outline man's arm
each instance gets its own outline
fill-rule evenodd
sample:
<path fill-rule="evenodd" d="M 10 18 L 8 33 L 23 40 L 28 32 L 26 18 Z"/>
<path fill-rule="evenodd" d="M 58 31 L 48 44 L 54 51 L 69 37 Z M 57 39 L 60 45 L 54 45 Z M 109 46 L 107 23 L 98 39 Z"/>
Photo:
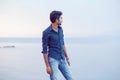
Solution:
<path fill-rule="evenodd" d="M 65 45 L 63 45 L 64 54 L 66 58 L 68 64 L 70 67 L 70 63 L 69 58 L 67 52 Z"/>
<path fill-rule="evenodd" d="M 43 54 L 44 60 L 46 67 L 49 67 L 50 66 L 48 60 L 48 56 L 45 52 L 45 54 Z"/>
<path fill-rule="evenodd" d="M 49 64 L 48 58 L 48 54 L 44 53 L 46 54 L 43 54 L 44 60 L 46 66 L 46 70 L 48 74 L 51 74 L 52 72 L 51 68 Z"/>
<path fill-rule="evenodd" d="M 52 71 L 49 64 L 47 51 L 48 41 L 47 33 L 43 32 L 42 41 L 43 52 L 42 50 L 44 60 L 46 67 L 46 72 L 49 74 L 53 73 L 52 72 Z"/>

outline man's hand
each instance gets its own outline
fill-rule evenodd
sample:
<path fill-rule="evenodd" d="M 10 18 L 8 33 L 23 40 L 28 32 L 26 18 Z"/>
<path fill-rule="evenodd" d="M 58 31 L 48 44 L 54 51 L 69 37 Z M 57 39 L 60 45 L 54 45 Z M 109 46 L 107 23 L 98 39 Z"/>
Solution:
<path fill-rule="evenodd" d="M 49 75 L 52 74 L 52 70 L 50 66 L 46 68 L 46 70 Z"/>
<path fill-rule="evenodd" d="M 70 67 L 70 62 L 68 58 L 67 61 L 67 62 Z"/>

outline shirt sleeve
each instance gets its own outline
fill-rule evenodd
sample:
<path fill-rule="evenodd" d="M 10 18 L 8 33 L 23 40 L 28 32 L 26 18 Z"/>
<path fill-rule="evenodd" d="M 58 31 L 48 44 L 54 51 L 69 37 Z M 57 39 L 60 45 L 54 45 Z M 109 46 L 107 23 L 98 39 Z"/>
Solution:
<path fill-rule="evenodd" d="M 62 33 L 62 45 L 65 45 L 64 40 L 64 36 L 63 29 L 61 27 Z"/>
<path fill-rule="evenodd" d="M 62 45 L 65 45 L 64 40 L 64 35 L 63 33 Z"/>
<path fill-rule="evenodd" d="M 42 52 L 43 54 L 47 54 L 48 41 L 48 34 L 45 32 L 43 32 L 42 39 L 42 49 L 43 47 Z"/>

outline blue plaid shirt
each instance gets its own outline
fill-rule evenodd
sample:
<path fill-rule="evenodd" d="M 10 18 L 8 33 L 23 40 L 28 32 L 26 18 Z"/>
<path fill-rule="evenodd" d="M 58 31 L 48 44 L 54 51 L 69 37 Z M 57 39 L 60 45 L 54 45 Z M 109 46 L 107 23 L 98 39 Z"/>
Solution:
<path fill-rule="evenodd" d="M 51 24 L 48 28 L 43 31 L 42 42 L 42 46 L 43 48 L 42 53 L 44 54 L 48 54 L 48 56 L 54 58 L 58 60 L 61 59 L 65 59 L 63 48 L 64 42 L 64 37 L 62 27 L 58 26 L 58 32 L 57 32 L 53 30 Z"/>

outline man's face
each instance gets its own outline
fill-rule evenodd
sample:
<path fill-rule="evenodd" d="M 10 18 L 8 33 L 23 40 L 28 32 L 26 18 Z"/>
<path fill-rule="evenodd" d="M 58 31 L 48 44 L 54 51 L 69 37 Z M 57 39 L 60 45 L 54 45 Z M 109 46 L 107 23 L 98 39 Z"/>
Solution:
<path fill-rule="evenodd" d="M 60 18 L 56 20 L 57 24 L 60 25 L 61 25 L 63 20 L 62 21 L 62 16 L 60 16 Z"/>

